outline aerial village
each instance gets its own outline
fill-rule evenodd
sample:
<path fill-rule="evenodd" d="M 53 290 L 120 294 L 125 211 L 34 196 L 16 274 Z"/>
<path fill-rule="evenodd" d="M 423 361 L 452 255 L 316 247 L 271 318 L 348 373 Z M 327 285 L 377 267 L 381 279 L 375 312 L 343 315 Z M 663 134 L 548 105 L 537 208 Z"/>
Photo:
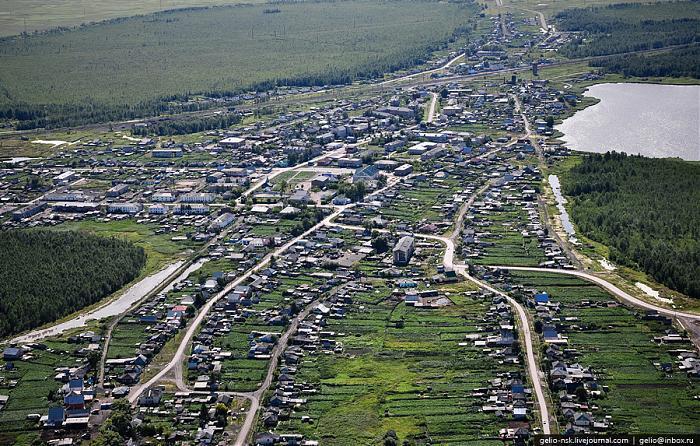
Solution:
<path fill-rule="evenodd" d="M 612 432 L 618 424 L 614 407 L 605 404 L 617 390 L 609 382 L 611 373 L 590 360 L 595 354 L 579 334 L 600 330 L 602 321 L 584 316 L 624 307 L 605 292 L 574 300 L 562 287 L 537 286 L 503 265 L 571 270 L 578 261 L 565 250 L 561 232 L 552 227 L 543 194 L 543 165 L 570 155 L 565 146 L 553 141 L 552 121 L 569 112 L 582 98 L 543 78 L 522 79 L 517 75 L 474 82 L 456 80 L 435 86 L 386 87 L 383 93 L 357 99 L 343 98 L 226 130 L 205 132 L 198 142 L 147 134 L 149 121 L 108 136 L 67 142 L 47 158 L 18 160 L 0 171 L 0 214 L 3 227 L 145 227 L 148 236 L 181 255 L 150 289 L 135 296 L 122 312 L 86 319 L 64 331 L 29 333 L 5 344 L 0 375 L 0 413 L 12 413 L 12 422 L 34 427 L 49 445 L 72 445 L 94 437 L 116 406 L 129 413 L 127 423 L 140 444 L 232 444 L 243 433 L 256 445 L 322 445 L 325 414 L 369 389 L 381 391 L 381 417 L 401 421 L 428 401 L 465 427 L 460 433 L 424 414 L 424 430 L 415 434 L 416 444 L 450 443 L 473 435 L 521 445 L 541 430 L 542 421 L 520 333 L 517 304 L 532 318 L 546 395 L 560 432 Z M 651 324 L 644 340 L 668 359 L 649 365 L 658 375 L 683 381 L 700 378 L 698 351 L 669 318 L 652 311 L 623 310 L 630 325 Z M 465 49 L 466 61 L 453 67 L 453 74 L 486 72 L 519 64 L 531 38 L 510 15 L 492 19 L 493 31 L 487 40 Z M 241 96 L 237 100 L 262 100 L 303 91 L 287 88 Z M 545 53 L 568 38 L 554 33 L 537 44 Z M 406 373 L 407 386 L 391 389 L 391 373 Z M 440 366 L 449 361 L 458 371 L 446 375 Z"/>

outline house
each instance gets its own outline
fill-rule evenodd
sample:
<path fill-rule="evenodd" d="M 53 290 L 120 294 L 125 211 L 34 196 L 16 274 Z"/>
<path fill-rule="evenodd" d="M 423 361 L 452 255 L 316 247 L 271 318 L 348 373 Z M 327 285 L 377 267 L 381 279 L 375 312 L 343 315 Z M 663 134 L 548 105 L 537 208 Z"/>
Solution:
<path fill-rule="evenodd" d="M 235 137 L 232 136 L 221 140 L 220 142 L 219 140 L 219 145 L 225 148 L 232 149 L 237 149 L 242 147 L 245 143 L 245 138 Z"/>
<path fill-rule="evenodd" d="M 291 203 L 300 204 L 306 204 L 310 202 L 311 198 L 309 194 L 306 190 L 300 189 L 296 191 L 290 196 L 288 201 Z"/>
<path fill-rule="evenodd" d="M 340 158 L 338 161 L 338 166 L 344 168 L 358 168 L 362 166 L 362 160 L 359 158 Z"/>
<path fill-rule="evenodd" d="M 111 188 L 106 192 L 106 196 L 114 198 L 114 197 L 118 197 L 122 195 L 128 191 L 128 185 L 126 184 L 117 184 Z"/>
<path fill-rule="evenodd" d="M 214 220 L 210 226 L 210 230 L 211 229 L 215 231 L 219 231 L 225 228 L 231 224 L 235 220 L 235 216 L 231 213 L 227 212 L 220 215 L 216 218 Z"/>
<path fill-rule="evenodd" d="M 143 207 L 140 203 L 113 203 L 108 205 L 107 210 L 108 213 L 133 214 L 135 214 L 141 211 Z"/>
<path fill-rule="evenodd" d="M 144 393 L 139 397 L 138 402 L 139 406 L 150 407 L 156 407 L 160 405 L 161 397 L 162 399 L 163 389 L 160 387 L 151 387 Z"/>
<path fill-rule="evenodd" d="M 64 397 L 64 406 L 69 409 L 85 409 L 85 398 L 83 394 L 75 392 L 71 392 Z"/>
<path fill-rule="evenodd" d="M 151 151 L 152 158 L 178 158 L 183 156 L 182 150 L 178 148 L 173 149 L 155 149 Z"/>
<path fill-rule="evenodd" d="M 21 359 L 25 351 L 21 348 L 7 347 L 3 352 L 3 359 L 6 361 L 12 361 Z"/>
<path fill-rule="evenodd" d="M 351 203 L 350 199 L 344 196 L 337 196 L 332 200 L 332 204 L 336 205 L 337 206 L 343 206 Z"/>
<path fill-rule="evenodd" d="M 395 265 L 404 265 L 408 264 L 413 253 L 415 248 L 415 241 L 413 237 L 409 236 L 404 236 L 396 244 L 393 249 L 393 261 Z"/>
<path fill-rule="evenodd" d="M 399 107 L 389 106 L 387 107 L 382 107 L 377 110 L 378 113 L 392 115 L 397 116 L 401 118 L 408 119 L 415 119 L 415 111 L 409 108 L 405 107 Z"/>
<path fill-rule="evenodd" d="M 379 169 L 375 165 L 371 165 L 364 168 L 358 168 L 353 175 L 353 183 L 365 182 L 366 181 L 373 181 L 377 179 L 379 174 Z"/>
<path fill-rule="evenodd" d="M 44 424 L 44 427 L 50 428 L 61 427 L 65 419 L 65 409 L 62 407 L 50 407 L 48 412 L 48 416 Z"/>
<path fill-rule="evenodd" d="M 544 292 L 540 293 L 535 294 L 535 303 L 538 304 L 545 304 L 549 302 L 549 297 L 548 293 Z"/>
<path fill-rule="evenodd" d="M 148 213 L 154 215 L 163 215 L 167 214 L 168 210 L 169 209 L 165 206 L 161 204 L 154 204 L 156 205 L 151 205 L 148 209 Z"/>
<path fill-rule="evenodd" d="M 588 427 L 592 425 L 593 423 L 593 419 L 591 415 L 587 413 L 580 412 L 574 414 L 574 418 L 573 423 L 575 426 L 584 427 Z"/>
<path fill-rule="evenodd" d="M 393 170 L 394 175 L 399 176 L 406 176 L 413 172 L 413 166 L 410 164 L 402 164 L 402 165 Z"/>

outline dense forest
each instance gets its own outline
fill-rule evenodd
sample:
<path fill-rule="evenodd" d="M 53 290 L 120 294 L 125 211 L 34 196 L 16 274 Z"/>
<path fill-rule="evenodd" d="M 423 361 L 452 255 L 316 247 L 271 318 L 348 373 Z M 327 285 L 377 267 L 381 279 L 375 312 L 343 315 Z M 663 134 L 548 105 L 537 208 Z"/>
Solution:
<path fill-rule="evenodd" d="M 636 54 L 620 56 L 613 56 L 589 62 L 591 66 L 602 67 L 605 71 L 617 73 L 627 76 L 648 77 L 685 77 L 700 78 L 700 47 L 675 49 L 666 53 L 643 55 Z"/>
<path fill-rule="evenodd" d="M 568 57 L 574 58 L 605 55 L 653 49 L 676 45 L 684 45 L 700 42 L 700 1 L 687 1 L 683 2 L 667 2 L 648 4 L 630 3 L 580 9 L 571 9 L 560 12 L 556 15 L 559 30 L 581 32 L 581 37 L 562 47 L 562 52 Z"/>
<path fill-rule="evenodd" d="M 13 230 L 0 232 L 0 338 L 48 323 L 96 302 L 114 292 L 136 277 L 146 261 L 145 250 L 121 239 L 101 237 L 80 232 L 60 232 L 40 230 Z"/>
<path fill-rule="evenodd" d="M 616 153 L 586 155 L 582 162 L 563 176 L 564 193 L 570 197 L 572 218 L 585 235 L 610 247 L 612 261 L 640 269 L 668 287 L 700 299 L 700 165 L 675 159 L 653 159 Z"/>

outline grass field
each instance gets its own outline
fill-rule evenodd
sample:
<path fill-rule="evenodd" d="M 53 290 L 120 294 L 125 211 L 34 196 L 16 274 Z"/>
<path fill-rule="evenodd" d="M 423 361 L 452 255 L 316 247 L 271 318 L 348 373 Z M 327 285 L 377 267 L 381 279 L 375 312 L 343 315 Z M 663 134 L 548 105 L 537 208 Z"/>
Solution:
<path fill-rule="evenodd" d="M 124 238 L 139 246 L 143 247 L 147 255 L 146 266 L 139 277 L 143 277 L 154 272 L 173 260 L 189 248 L 195 247 L 195 244 L 188 242 L 175 242 L 170 239 L 176 235 L 181 235 L 176 233 L 164 234 L 155 234 L 156 226 L 140 224 L 132 220 L 111 221 L 105 223 L 87 220 L 73 223 L 66 223 L 56 227 L 55 230 L 81 230 L 107 237 L 117 237 Z"/>
<path fill-rule="evenodd" d="M 135 104 L 141 101 L 179 94 L 216 91 L 236 91 L 261 82 L 303 78 L 307 81 L 337 81 L 381 73 L 414 64 L 444 44 L 459 27 L 466 25 L 474 15 L 475 8 L 468 3 L 441 3 L 413 0 L 387 2 L 355 1 L 276 4 L 272 14 L 269 6 L 250 5 L 174 11 L 115 20 L 68 31 L 0 41 L 0 82 L 3 86 L 0 106 L 16 103 L 41 104 Z"/>
<path fill-rule="evenodd" d="M 116 1 L 104 0 L 85 1 L 81 0 L 54 0 L 50 2 L 38 0 L 7 0 L 0 3 L 0 36 L 6 36 L 19 34 L 25 31 L 29 33 L 59 27 L 70 27 L 86 23 L 171 9 L 200 6 L 243 3 L 264 3 L 264 0 L 123 0 Z"/>
<path fill-rule="evenodd" d="M 629 3 L 642 3 L 638 0 L 543 0 L 503 0 L 504 8 L 498 8 L 495 0 L 483 0 L 482 3 L 488 6 L 488 11 L 496 14 L 508 10 L 530 13 L 533 17 L 535 12 L 540 12 L 548 17 L 562 10 L 572 8 L 579 8 L 599 6 L 604 6 L 612 4 Z M 659 3 L 664 1 L 668 0 L 660 0 Z"/>

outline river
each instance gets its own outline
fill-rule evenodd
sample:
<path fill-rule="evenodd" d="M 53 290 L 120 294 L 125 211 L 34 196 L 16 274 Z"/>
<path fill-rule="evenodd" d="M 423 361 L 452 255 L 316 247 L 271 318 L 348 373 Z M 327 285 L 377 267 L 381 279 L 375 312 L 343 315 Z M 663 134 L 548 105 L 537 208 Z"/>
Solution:
<path fill-rule="evenodd" d="M 575 236 L 575 229 L 570 219 L 568 212 L 565 207 L 566 200 L 561 191 L 561 187 L 559 179 L 557 175 L 549 175 L 548 180 L 556 199 L 556 206 L 559 212 L 559 218 L 563 228 L 572 244 L 577 244 L 578 240 Z"/>
<path fill-rule="evenodd" d="M 564 134 L 562 139 L 571 150 L 601 153 L 616 151 L 658 158 L 677 157 L 687 160 L 696 161 L 700 160 L 700 85 L 679 86 L 671 85 L 628 83 L 608 83 L 591 86 L 583 95 L 600 99 L 600 103 L 579 111 L 555 128 Z"/>

